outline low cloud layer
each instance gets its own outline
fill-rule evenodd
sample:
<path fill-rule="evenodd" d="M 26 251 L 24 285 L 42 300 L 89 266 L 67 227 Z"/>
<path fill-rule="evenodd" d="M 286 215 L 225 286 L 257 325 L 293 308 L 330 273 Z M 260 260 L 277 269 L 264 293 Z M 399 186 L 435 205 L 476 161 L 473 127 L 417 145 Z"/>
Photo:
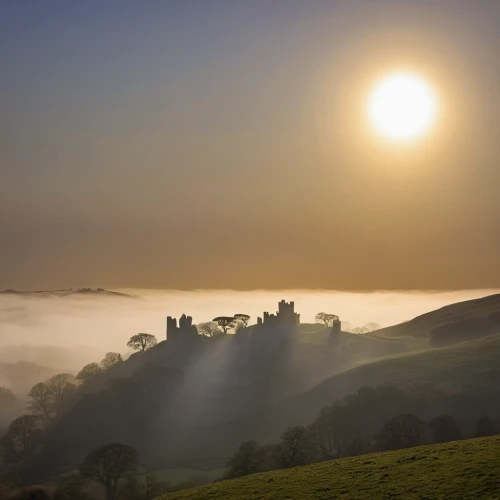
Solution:
<path fill-rule="evenodd" d="M 245 313 L 251 315 L 251 323 L 265 311 L 274 312 L 280 299 L 294 300 L 302 322 L 314 322 L 314 315 L 320 311 L 332 312 L 339 315 L 346 330 L 373 321 L 385 327 L 410 319 L 418 315 L 451 303 L 492 294 L 497 290 L 479 290 L 436 292 L 429 291 L 356 293 L 350 292 L 296 290 L 239 292 L 231 291 L 195 291 L 189 292 L 166 290 L 120 290 L 137 298 L 76 295 L 63 297 L 51 296 L 28 296 L 0 295 L 0 361 L 33 361 L 50 367 L 79 369 L 83 363 L 98 360 L 109 350 L 127 353 L 126 343 L 130 336 L 141 331 L 155 334 L 160 342 L 165 339 L 165 320 L 168 315 L 178 317 L 184 313 L 193 316 L 194 323 L 209 321 L 215 316 Z"/>

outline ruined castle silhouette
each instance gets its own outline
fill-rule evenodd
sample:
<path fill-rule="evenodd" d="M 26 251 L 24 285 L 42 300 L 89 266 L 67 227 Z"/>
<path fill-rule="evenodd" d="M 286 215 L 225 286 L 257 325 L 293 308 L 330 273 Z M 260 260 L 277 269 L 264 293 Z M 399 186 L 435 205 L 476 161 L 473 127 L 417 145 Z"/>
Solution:
<path fill-rule="evenodd" d="M 272 329 L 272 327 L 288 327 L 292 328 L 300 324 L 300 314 L 296 313 L 294 309 L 294 301 L 288 302 L 281 300 L 278 304 L 278 310 L 275 315 L 264 312 L 262 317 L 257 317 L 257 328 Z M 177 319 L 172 317 L 167 317 L 166 330 L 166 339 L 172 341 L 182 341 L 190 339 L 194 340 L 200 337 L 196 326 L 192 324 L 192 317 L 184 314 L 179 318 L 179 325 L 177 325 Z M 339 334 L 341 330 L 341 321 L 337 316 L 330 327 L 332 334 Z"/>
<path fill-rule="evenodd" d="M 262 324 L 266 326 L 285 325 L 296 325 L 300 323 L 300 314 L 294 312 L 294 302 L 292 301 L 288 303 L 283 300 L 281 300 L 278 305 L 278 311 L 274 314 L 269 314 L 268 312 L 264 312 L 263 319 L 260 317 L 257 318 L 257 324 L 260 325 Z"/>

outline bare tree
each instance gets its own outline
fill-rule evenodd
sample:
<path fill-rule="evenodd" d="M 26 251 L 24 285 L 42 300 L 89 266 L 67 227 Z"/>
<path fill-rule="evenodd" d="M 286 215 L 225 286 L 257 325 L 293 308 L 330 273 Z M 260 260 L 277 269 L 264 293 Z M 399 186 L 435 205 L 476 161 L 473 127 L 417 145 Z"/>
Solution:
<path fill-rule="evenodd" d="M 250 316 L 246 314 L 240 313 L 238 313 L 234 315 L 234 319 L 237 321 L 241 322 L 244 326 L 246 328 L 250 319 Z"/>
<path fill-rule="evenodd" d="M 153 335 L 145 333 L 139 333 L 139 334 L 132 336 L 127 344 L 127 346 L 135 350 L 144 351 L 155 346 L 156 346 L 157 342 L 156 337 Z"/>
<path fill-rule="evenodd" d="M 322 323 L 326 325 L 327 327 L 331 327 L 332 326 L 334 321 L 338 320 L 340 318 L 336 315 L 330 313 L 320 312 L 316 314 L 315 319 L 316 323 Z"/>
<path fill-rule="evenodd" d="M 28 394 L 30 401 L 28 408 L 34 415 L 47 420 L 50 420 L 54 417 L 53 412 L 53 398 L 49 389 L 45 383 L 41 382 L 32 387 Z"/>
<path fill-rule="evenodd" d="M 211 321 L 213 322 L 204 322 L 197 325 L 196 326 L 197 329 L 200 334 L 210 337 L 214 337 L 218 334 L 222 332 L 217 322 Z"/>
<path fill-rule="evenodd" d="M 60 415 L 65 403 L 72 393 L 75 388 L 73 382 L 76 378 L 72 375 L 67 373 L 58 374 L 50 378 L 46 383 L 47 388 L 53 399 L 54 408 L 56 415 Z"/>
<path fill-rule="evenodd" d="M 226 464 L 227 472 L 227 477 L 239 477 L 258 472 L 263 459 L 262 449 L 256 441 L 251 440 L 241 444 L 237 450 Z"/>
<path fill-rule="evenodd" d="M 279 447 L 279 459 L 280 465 L 286 468 L 307 464 L 312 446 L 311 437 L 309 431 L 303 426 L 294 426 L 289 428 L 283 433 Z"/>
<path fill-rule="evenodd" d="M 110 369 L 113 366 L 122 362 L 123 360 L 121 354 L 113 352 L 108 352 L 103 359 L 100 364 L 103 369 L 106 370 Z"/>
<path fill-rule="evenodd" d="M 133 447 L 116 443 L 112 443 L 100 447 L 94 450 L 88 455 L 80 466 L 79 470 L 82 475 L 90 478 L 100 483 L 105 487 L 106 493 L 106 500 L 115 500 L 119 480 L 127 474 L 136 470 L 138 463 L 137 451 Z"/>
<path fill-rule="evenodd" d="M 227 334 L 227 330 L 235 327 L 235 318 L 233 317 L 226 317 L 220 316 L 222 317 L 217 317 L 212 320 L 217 323 L 218 323 L 219 327 L 222 329 L 224 334 Z"/>

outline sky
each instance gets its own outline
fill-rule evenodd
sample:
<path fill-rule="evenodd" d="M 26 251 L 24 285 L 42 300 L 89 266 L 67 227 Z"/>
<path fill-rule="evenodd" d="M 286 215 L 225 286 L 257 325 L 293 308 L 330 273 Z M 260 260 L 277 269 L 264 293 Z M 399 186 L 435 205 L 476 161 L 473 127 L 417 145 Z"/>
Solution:
<path fill-rule="evenodd" d="M 3 0 L 0 4 L 0 288 L 45 289 L 85 286 L 186 289 L 316 289 L 365 290 L 498 288 L 500 255 L 500 98 L 500 3 L 495 0 L 307 0 L 238 1 L 200 0 L 143 1 Z M 366 98 L 377 79 L 401 68 L 422 75 L 438 95 L 439 113 L 434 129 L 422 140 L 397 146 L 384 141 L 366 125 Z"/>

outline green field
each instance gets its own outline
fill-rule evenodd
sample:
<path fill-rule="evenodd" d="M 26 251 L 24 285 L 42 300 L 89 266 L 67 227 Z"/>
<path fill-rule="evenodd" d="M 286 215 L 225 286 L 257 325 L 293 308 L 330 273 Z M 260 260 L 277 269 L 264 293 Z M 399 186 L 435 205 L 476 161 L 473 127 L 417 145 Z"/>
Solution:
<path fill-rule="evenodd" d="M 252 475 L 239 479 L 225 481 L 166 495 L 162 500 L 298 500 L 377 499 L 461 499 L 500 499 L 500 436 L 475 439 L 367 455 L 316 464 L 309 466 Z"/>

